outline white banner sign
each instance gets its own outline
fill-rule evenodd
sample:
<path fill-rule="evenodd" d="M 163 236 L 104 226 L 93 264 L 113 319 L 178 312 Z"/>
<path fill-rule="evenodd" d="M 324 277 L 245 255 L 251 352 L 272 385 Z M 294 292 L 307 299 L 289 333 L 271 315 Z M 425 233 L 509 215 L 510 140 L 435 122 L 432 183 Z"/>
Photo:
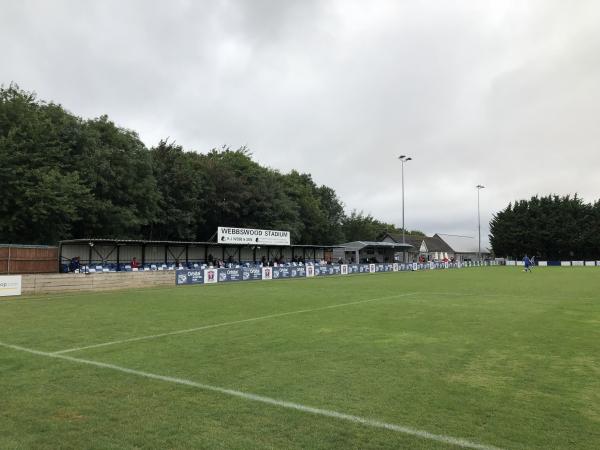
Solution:
<path fill-rule="evenodd" d="M 259 229 L 236 228 L 224 227 L 218 227 L 218 242 L 224 244 L 267 245 L 273 245 L 290 246 L 290 231 L 263 230 Z"/>
<path fill-rule="evenodd" d="M 204 272 L 204 282 L 205 284 L 216 283 L 218 282 L 218 273 L 217 269 L 205 269 Z"/>
<path fill-rule="evenodd" d="M 0 276 L 0 296 L 21 296 L 21 274 L 16 276 Z"/>
<path fill-rule="evenodd" d="M 265 280 L 272 280 L 273 278 L 273 272 L 271 267 L 262 267 L 262 279 Z"/>

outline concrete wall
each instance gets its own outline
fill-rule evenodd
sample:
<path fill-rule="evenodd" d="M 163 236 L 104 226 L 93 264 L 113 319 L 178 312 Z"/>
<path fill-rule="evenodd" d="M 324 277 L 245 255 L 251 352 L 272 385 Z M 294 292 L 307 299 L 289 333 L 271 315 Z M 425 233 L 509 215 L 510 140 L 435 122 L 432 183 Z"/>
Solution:
<path fill-rule="evenodd" d="M 35 274 L 22 276 L 22 295 L 30 295 L 65 292 L 83 292 L 115 290 L 161 286 L 175 285 L 175 271 L 157 271 L 155 272 L 130 272 L 108 273 L 80 274 Z"/>

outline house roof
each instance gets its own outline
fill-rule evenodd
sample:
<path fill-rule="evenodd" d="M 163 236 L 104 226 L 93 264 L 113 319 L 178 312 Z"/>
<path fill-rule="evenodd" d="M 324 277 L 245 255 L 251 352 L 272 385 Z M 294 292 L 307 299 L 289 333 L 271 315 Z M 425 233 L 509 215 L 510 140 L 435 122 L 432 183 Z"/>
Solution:
<path fill-rule="evenodd" d="M 419 235 L 413 235 L 405 234 L 405 242 L 410 244 L 418 251 L 420 250 L 422 242 L 425 242 L 426 247 L 428 252 L 453 252 L 452 248 L 440 238 L 435 236 L 431 237 Z M 402 233 L 389 233 L 389 232 L 385 234 L 398 243 L 402 242 Z"/>
<path fill-rule="evenodd" d="M 444 234 L 438 234 L 435 235 L 449 246 L 454 253 L 478 253 L 478 241 L 475 237 L 467 236 Z M 488 239 L 486 238 L 481 241 L 481 253 L 490 253 L 490 245 Z"/>
<path fill-rule="evenodd" d="M 404 238 L 404 242 L 411 245 L 417 249 L 420 247 L 423 240 L 423 235 L 415 235 L 405 234 Z M 397 243 L 403 243 L 403 238 L 401 233 L 394 233 L 386 232 L 381 238 L 389 237 Z"/>
<path fill-rule="evenodd" d="M 425 244 L 429 252 L 452 252 L 452 248 L 448 244 L 438 237 L 435 236 L 431 237 L 424 237 Z"/>

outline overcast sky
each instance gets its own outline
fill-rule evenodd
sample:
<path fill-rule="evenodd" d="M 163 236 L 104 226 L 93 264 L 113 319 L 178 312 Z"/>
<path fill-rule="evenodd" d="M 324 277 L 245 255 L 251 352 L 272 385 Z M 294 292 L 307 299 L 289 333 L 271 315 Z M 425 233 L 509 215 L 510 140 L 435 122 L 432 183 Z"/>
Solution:
<path fill-rule="evenodd" d="M 224 1 L 21 1 L 0 0 L 0 83 L 17 82 L 23 89 L 36 91 L 41 99 L 58 101 L 73 113 L 87 118 L 108 114 L 118 125 L 135 130 L 149 147 L 167 136 L 189 150 L 204 152 L 224 144 L 236 148 L 246 144 L 258 162 L 284 172 L 294 169 L 312 174 L 315 181 L 335 188 L 347 210 L 359 209 L 381 220 L 401 225 L 400 153 L 413 156 L 405 171 L 406 227 L 431 232 L 477 235 L 477 183 L 487 186 L 481 193 L 482 234 L 486 233 L 491 215 L 512 201 L 538 194 L 578 192 L 587 202 L 600 198 L 600 1 L 349 1 L 236 0 Z"/>

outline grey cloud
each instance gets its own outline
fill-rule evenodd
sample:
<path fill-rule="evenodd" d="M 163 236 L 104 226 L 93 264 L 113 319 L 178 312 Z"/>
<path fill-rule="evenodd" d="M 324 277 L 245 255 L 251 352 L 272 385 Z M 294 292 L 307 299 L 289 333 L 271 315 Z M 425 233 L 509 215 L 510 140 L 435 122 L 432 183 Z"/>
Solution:
<path fill-rule="evenodd" d="M 358 209 L 399 225 L 402 219 L 398 153 L 414 156 L 406 171 L 406 223 L 409 228 L 474 235 L 476 231 L 476 183 L 487 185 L 482 194 L 482 220 L 485 234 L 491 214 L 514 200 L 536 194 L 578 192 L 587 200 L 599 199 L 598 177 L 600 132 L 595 122 L 599 114 L 600 30 L 594 20 L 600 11 L 597 2 L 519 1 L 501 2 L 290 1 L 118 2 L 42 1 L 4 2 L 0 19 L 0 38 L 4 51 L 0 82 L 17 81 L 23 88 L 36 90 L 42 98 L 59 101 L 76 114 L 91 117 L 106 113 L 120 125 L 136 130 L 149 146 L 168 135 L 187 148 L 202 152 L 226 143 L 234 147 L 248 145 L 259 162 L 286 172 L 294 168 L 312 174 L 316 181 L 335 188 L 348 209 Z"/>

